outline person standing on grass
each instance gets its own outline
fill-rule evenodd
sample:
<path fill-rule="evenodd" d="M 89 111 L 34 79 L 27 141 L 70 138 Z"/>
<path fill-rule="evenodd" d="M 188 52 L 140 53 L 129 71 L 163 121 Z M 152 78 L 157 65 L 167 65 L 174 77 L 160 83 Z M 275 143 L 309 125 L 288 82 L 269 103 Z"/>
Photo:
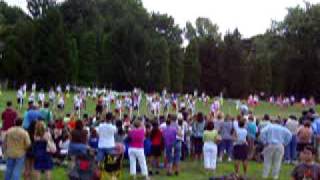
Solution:
<path fill-rule="evenodd" d="M 218 131 L 221 136 L 222 140 L 220 144 L 219 157 L 219 161 L 221 162 L 223 158 L 224 152 L 225 151 L 227 152 L 228 158 L 229 163 L 232 159 L 232 142 L 233 144 L 232 138 L 232 134 L 234 129 L 233 127 L 233 123 L 231 117 L 228 115 L 226 115 L 226 117 L 222 124 L 221 125 L 219 131 Z"/>
<path fill-rule="evenodd" d="M 107 113 L 106 116 L 105 120 L 101 122 L 97 128 L 97 130 L 99 137 L 98 146 L 98 150 L 97 161 L 99 162 L 103 161 L 106 154 L 109 154 L 113 152 L 115 148 L 115 136 L 117 132 L 117 128 L 112 123 L 113 116 L 112 113 Z"/>
<path fill-rule="evenodd" d="M 298 122 L 296 117 L 294 116 L 290 116 L 287 121 L 285 125 L 285 127 L 289 129 L 292 134 L 292 138 L 290 142 L 285 148 L 285 162 L 289 164 L 294 162 L 297 158 L 297 131 L 299 126 L 299 122 Z"/>
<path fill-rule="evenodd" d="M 175 161 L 175 154 L 179 152 L 176 152 L 175 149 L 175 144 L 177 140 L 176 138 L 178 133 L 178 130 L 174 123 L 172 122 L 174 118 L 173 115 L 169 115 L 167 120 L 166 122 L 166 126 L 162 131 L 165 147 L 166 158 L 167 164 L 167 176 L 171 176 L 173 171 L 173 165 Z"/>
<path fill-rule="evenodd" d="M 248 133 L 246 128 L 245 127 L 245 119 L 240 119 L 238 122 L 238 127 L 234 129 L 233 135 L 234 141 L 233 153 L 233 157 L 235 161 L 235 173 L 238 174 L 239 174 L 240 163 L 242 162 L 244 174 L 246 175 L 247 174 L 247 170 L 248 162 L 247 163 L 249 147 L 248 146 L 248 140 L 247 142 L 248 137 Z"/>
<path fill-rule="evenodd" d="M 4 139 L 2 147 L 5 158 L 6 156 L 7 162 L 5 176 L 5 180 L 19 180 L 21 176 L 21 172 L 23 168 L 25 157 L 26 152 L 28 148 L 31 144 L 31 141 L 28 132 L 21 127 L 22 123 L 22 119 L 18 118 L 15 122 L 15 126 L 10 128 L 6 133 Z"/>
<path fill-rule="evenodd" d="M 300 126 L 297 130 L 297 150 L 299 153 L 304 150 L 304 147 L 310 145 L 312 145 L 312 138 L 313 132 L 311 126 L 311 122 L 307 120 L 305 120 L 303 125 Z"/>
<path fill-rule="evenodd" d="M 44 122 L 42 121 L 38 121 L 35 126 L 34 141 L 32 146 L 32 150 L 34 154 L 34 160 L 35 178 L 36 180 L 40 180 L 41 178 L 41 173 L 44 172 L 46 176 L 46 180 L 50 180 L 52 179 L 51 174 L 52 168 L 53 170 L 53 165 L 52 154 L 56 152 L 56 146 L 52 139 L 52 137 L 49 131 L 46 131 Z"/>
<path fill-rule="evenodd" d="M 3 113 L 2 114 L 2 130 L 3 132 L 7 131 L 7 130 L 15 125 L 15 120 L 17 119 L 18 115 L 16 111 L 12 108 L 12 103 L 13 102 L 9 101 L 6 103 L 7 107 Z"/>
<path fill-rule="evenodd" d="M 49 104 L 48 102 L 44 102 L 44 104 L 43 108 L 40 109 L 40 114 L 41 112 L 42 119 L 44 119 L 44 120 L 46 124 L 46 125 L 54 123 L 53 122 L 53 115 L 49 108 Z"/>
<path fill-rule="evenodd" d="M 316 149 L 317 153 L 315 154 L 317 154 L 317 158 L 315 159 L 320 160 L 320 117 L 319 115 L 315 113 L 313 116 L 312 128 L 314 136 L 314 142 Z M 302 119 L 301 121 L 304 119 L 300 118 Z"/>
<path fill-rule="evenodd" d="M 150 136 L 152 145 L 151 146 L 151 160 L 152 167 L 154 167 L 156 169 L 155 174 L 158 175 L 159 173 L 158 169 L 156 168 L 159 168 L 160 159 L 162 152 L 162 145 L 163 141 L 162 134 L 161 130 L 159 129 L 159 125 L 157 121 L 154 121 L 152 124 L 152 128 Z M 153 173 L 151 169 L 150 172 L 151 175 Z"/>
<path fill-rule="evenodd" d="M 131 174 L 135 180 L 136 178 L 136 164 L 137 160 L 138 160 L 142 175 L 145 176 L 146 180 L 149 179 L 148 175 L 148 171 L 145 154 L 144 153 L 144 148 L 145 132 L 144 128 L 140 119 L 134 121 L 134 125 L 133 129 L 129 131 L 128 135 L 129 139 L 129 147 L 128 151 L 130 164 L 130 176 Z"/>
<path fill-rule="evenodd" d="M 254 122 L 254 118 L 251 114 L 248 118 L 248 124 L 247 122 L 246 127 L 248 134 L 248 143 L 249 151 L 248 158 L 251 160 L 253 158 L 255 149 L 255 142 L 258 129 L 257 128 L 256 122 Z"/>
<path fill-rule="evenodd" d="M 202 152 L 203 144 L 203 135 L 205 124 L 204 117 L 202 113 L 198 113 L 195 117 L 196 117 L 194 122 L 192 124 L 192 132 L 193 142 L 194 158 L 195 160 L 199 160 L 201 156 Z"/>
<path fill-rule="evenodd" d="M 274 179 L 278 179 L 281 167 L 282 160 L 284 153 L 284 146 L 288 145 L 291 140 L 292 136 L 292 133 L 286 128 L 280 125 L 281 123 L 280 119 L 275 119 L 272 123 L 263 129 L 262 130 L 260 136 L 262 142 L 265 146 L 263 151 L 264 161 L 264 166 L 263 173 L 262 177 L 265 179 L 268 178 L 272 165 L 274 166 L 272 170 L 272 178 Z"/>
<path fill-rule="evenodd" d="M 315 150 L 312 146 L 309 145 L 304 147 L 300 154 L 301 163 L 294 168 L 291 174 L 292 180 L 316 180 L 320 179 L 320 165 L 316 163 L 315 162 L 315 155 L 316 151 Z"/>
<path fill-rule="evenodd" d="M 182 114 L 178 114 L 178 118 L 177 120 L 177 116 L 173 116 L 172 123 L 173 123 L 172 125 L 177 128 L 176 143 L 175 141 L 174 148 L 174 164 L 173 169 L 175 173 L 175 175 L 178 175 L 180 170 L 180 167 L 179 167 L 181 159 L 182 151 L 182 145 L 184 141 L 184 137 L 185 133 L 183 132 L 185 132 L 183 124 L 183 119 Z M 178 123 L 177 121 L 178 119 Z"/>
<path fill-rule="evenodd" d="M 71 139 L 68 151 L 68 154 L 72 156 L 85 155 L 87 154 L 88 146 L 88 131 L 84 129 L 84 128 L 83 124 L 81 120 L 77 120 L 75 123 L 75 130 L 74 128 L 71 132 Z"/>
<path fill-rule="evenodd" d="M 220 133 L 222 125 L 224 122 L 224 116 L 222 112 L 219 112 L 219 113 L 213 116 L 211 116 L 212 118 L 210 119 L 213 119 L 214 123 L 215 130 L 216 130 Z M 220 162 L 222 162 L 223 158 L 223 155 L 224 153 L 222 149 L 223 149 L 223 143 L 222 141 L 217 144 L 218 148 L 218 155 L 220 156 L 218 160 Z"/>
<path fill-rule="evenodd" d="M 24 101 L 24 93 L 21 87 L 17 92 L 17 102 L 19 109 L 21 109 L 23 105 Z"/>
<path fill-rule="evenodd" d="M 38 120 L 43 118 L 42 117 L 41 114 L 37 107 L 32 103 L 34 102 L 29 102 L 29 109 L 24 113 L 23 128 L 27 130 L 33 122 Z"/>
<path fill-rule="evenodd" d="M 216 167 L 217 156 L 218 152 L 216 143 L 220 140 L 221 140 L 221 138 L 218 134 L 217 130 L 214 130 L 214 123 L 211 121 L 209 121 L 206 126 L 203 137 L 204 141 L 203 153 L 204 155 L 204 167 L 208 172 L 213 171 L 215 171 Z"/>

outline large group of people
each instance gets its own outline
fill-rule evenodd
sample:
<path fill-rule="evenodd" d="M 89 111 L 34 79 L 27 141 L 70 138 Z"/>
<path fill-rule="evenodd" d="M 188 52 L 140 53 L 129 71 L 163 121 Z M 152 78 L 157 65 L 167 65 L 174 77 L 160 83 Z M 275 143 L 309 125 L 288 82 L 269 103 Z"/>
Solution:
<path fill-rule="evenodd" d="M 169 94 L 165 89 L 161 94 L 155 93 L 143 94 L 142 90 L 136 89 L 128 93 L 119 93 L 115 91 L 96 88 L 92 89 L 78 88 L 72 93 L 69 84 L 63 92 L 61 86 L 51 88 L 47 97 L 42 89 L 36 98 L 36 86 L 34 82 L 27 103 L 25 102 L 27 91 L 25 84 L 17 92 L 17 108 L 11 101 L 7 101 L 7 107 L 2 114 L 1 145 L 2 153 L 6 163 L 5 180 L 17 180 L 23 175 L 24 179 L 41 179 L 42 173 L 48 180 L 52 179 L 51 172 L 55 166 L 65 166 L 70 169 L 69 178 L 82 176 L 71 170 L 77 169 L 93 171 L 87 174 L 90 179 L 103 179 L 104 172 L 109 170 L 108 163 L 113 162 L 112 158 L 119 160 L 126 159 L 129 164 L 130 175 L 135 178 L 138 171 L 148 180 L 152 176 L 178 176 L 181 172 L 180 163 L 190 158 L 196 161 L 203 161 L 203 167 L 207 171 L 208 177 L 217 178 L 215 172 L 219 163 L 227 161 L 234 163 L 234 174 L 230 175 L 235 178 L 246 178 L 249 167 L 248 161 L 254 161 L 263 162 L 263 171 L 260 177 L 267 178 L 279 179 L 282 164 L 287 163 L 296 165 L 292 172 L 292 179 L 320 179 L 320 166 L 314 162 L 320 155 L 320 118 L 313 108 L 303 111 L 301 117 L 271 117 L 267 113 L 262 117 L 255 116 L 244 102 L 238 105 L 239 115 L 235 116 L 222 113 L 223 99 L 222 95 L 211 101 L 209 96 L 203 94 L 199 97 L 196 91 L 193 95 L 185 95 Z M 74 94 L 73 103 L 74 107 L 72 111 L 64 114 L 65 102 L 69 95 Z M 87 97 L 92 98 L 96 103 L 95 113 L 85 114 L 86 102 L 92 100 Z M 200 112 L 197 108 L 197 103 L 206 104 L 209 109 L 209 113 Z M 21 109 L 26 105 L 29 106 L 21 118 L 16 109 Z M 253 95 L 248 103 L 258 104 L 258 97 Z M 141 111 L 143 99 L 145 98 L 146 113 Z M 120 173 L 112 173 L 112 177 L 117 177 Z M 99 168 L 89 168 L 97 163 Z M 160 173 L 162 168 L 166 171 L 165 175 Z"/>

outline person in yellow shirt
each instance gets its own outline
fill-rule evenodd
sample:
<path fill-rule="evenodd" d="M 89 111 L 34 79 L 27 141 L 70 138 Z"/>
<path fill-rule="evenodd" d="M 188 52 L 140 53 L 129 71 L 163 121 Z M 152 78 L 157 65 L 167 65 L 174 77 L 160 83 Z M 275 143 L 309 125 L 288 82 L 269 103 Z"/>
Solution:
<path fill-rule="evenodd" d="M 5 180 L 19 180 L 21 176 L 21 172 L 23 168 L 25 157 L 26 152 L 28 148 L 31 144 L 31 141 L 28 132 L 24 130 L 21 126 L 22 126 L 22 120 L 23 119 L 19 118 L 15 121 L 15 126 L 10 128 L 6 133 L 4 138 L 3 147 L 2 146 L 5 158 L 6 156 L 7 162 L 5 176 Z"/>
<path fill-rule="evenodd" d="M 218 134 L 218 131 L 214 129 L 214 122 L 210 121 L 207 124 L 206 128 L 203 135 L 204 143 L 203 149 L 204 161 L 204 165 L 205 169 L 209 172 L 211 171 L 215 171 L 216 167 L 217 155 L 217 142 L 221 140 L 221 138 Z"/>

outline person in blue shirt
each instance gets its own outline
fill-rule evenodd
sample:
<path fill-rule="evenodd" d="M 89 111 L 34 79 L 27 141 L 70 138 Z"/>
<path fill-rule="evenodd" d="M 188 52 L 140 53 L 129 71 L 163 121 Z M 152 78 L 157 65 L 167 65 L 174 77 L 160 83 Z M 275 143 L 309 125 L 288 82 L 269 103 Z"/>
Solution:
<path fill-rule="evenodd" d="M 248 121 L 246 127 L 248 134 L 248 143 L 249 149 L 248 158 L 251 159 L 253 158 L 254 154 L 255 147 L 255 143 L 257 131 L 257 126 L 255 120 L 254 122 L 254 118 L 251 114 L 248 118 Z"/>
<path fill-rule="evenodd" d="M 272 177 L 273 179 L 277 179 L 279 178 L 279 174 L 281 167 L 282 160 L 284 153 L 284 146 L 286 146 L 290 142 L 292 137 L 292 133 L 286 128 L 280 125 L 282 120 L 278 119 L 274 119 L 271 124 L 262 129 L 260 136 L 260 139 L 265 146 L 263 151 L 264 161 L 263 177 L 264 179 L 268 178 L 270 170 L 271 170 L 271 166 L 274 165 L 272 171 Z"/>
<path fill-rule="evenodd" d="M 38 110 L 36 106 L 34 106 L 32 102 L 29 102 L 29 108 L 24 114 L 23 125 L 22 125 L 24 129 L 28 130 L 33 121 L 37 121 L 38 120 L 43 119 L 42 116 L 41 112 Z"/>
<path fill-rule="evenodd" d="M 90 128 L 90 135 L 89 140 L 88 142 L 90 147 L 96 151 L 97 151 L 98 147 L 99 137 L 97 132 L 95 128 Z"/>
<path fill-rule="evenodd" d="M 313 121 L 311 126 L 312 128 L 312 130 L 314 134 L 314 139 L 315 137 L 314 141 L 317 153 L 315 153 L 319 156 L 317 158 L 319 161 L 320 157 L 320 116 L 316 113 L 312 115 Z"/>

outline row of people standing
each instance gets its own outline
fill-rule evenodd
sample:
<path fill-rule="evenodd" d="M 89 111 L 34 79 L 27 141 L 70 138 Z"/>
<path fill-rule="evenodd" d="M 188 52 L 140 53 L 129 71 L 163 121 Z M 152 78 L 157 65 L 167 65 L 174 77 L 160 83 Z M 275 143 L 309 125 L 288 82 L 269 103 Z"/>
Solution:
<path fill-rule="evenodd" d="M 97 162 L 101 161 L 107 153 L 112 153 L 122 145 L 127 145 L 128 153 L 130 164 L 130 173 L 134 176 L 136 173 L 136 161 L 138 160 L 141 171 L 144 176 L 148 177 L 152 169 L 157 174 L 162 154 L 164 151 L 165 163 L 168 175 L 179 174 L 179 165 L 183 152 L 189 153 L 196 159 L 200 159 L 204 156 L 205 168 L 209 170 L 215 170 L 217 157 L 222 157 L 225 150 L 229 153 L 229 158 L 236 161 L 235 166 L 236 172 L 238 172 L 240 162 L 243 162 L 245 174 L 247 170 L 247 160 L 250 153 L 250 137 L 255 141 L 258 134 L 260 135 L 258 140 L 263 144 L 265 149 L 263 152 L 265 164 L 264 177 L 268 175 L 271 163 L 267 157 L 274 155 L 271 152 L 281 157 L 276 162 L 277 166 L 274 169 L 273 177 L 276 178 L 279 174 L 279 168 L 283 154 L 282 149 L 283 145 L 287 145 L 291 140 L 289 128 L 280 125 L 278 119 L 272 123 L 266 118 L 260 122 L 256 120 L 251 116 L 246 120 L 240 116 L 234 119 L 227 115 L 225 119 L 221 113 L 216 119 L 207 118 L 201 113 L 191 117 L 183 112 L 177 116 L 171 114 L 167 119 L 148 121 L 141 119 L 131 122 L 133 125 L 128 127 L 128 132 L 118 133 L 123 131 L 121 121 L 115 121 L 111 113 L 108 113 L 99 123 L 97 127 L 92 127 L 88 132 L 89 127 L 81 121 L 76 121 L 74 128 L 67 128 L 70 133 L 70 144 L 67 146 L 69 155 L 85 154 L 90 145 L 97 147 Z M 36 170 L 36 177 L 39 177 L 39 172 L 43 171 L 47 171 L 47 177 L 50 177 L 50 170 L 53 169 L 51 155 L 53 151 L 53 145 L 50 152 L 47 148 L 51 142 L 51 134 L 55 137 L 55 130 L 45 128 L 46 121 L 40 110 L 31 105 L 25 114 L 23 126 L 28 132 L 33 149 L 29 149 L 26 154 L 25 178 L 30 180 L 32 169 Z M 146 146 L 146 140 L 150 140 L 150 151 Z M 146 163 L 152 159 L 156 163 Z M 39 150 L 39 153 L 34 153 L 34 149 Z M 45 163 L 39 159 L 46 159 Z M 6 139 L 10 137 L 8 132 Z M 96 144 L 92 139 L 96 139 Z M 67 135 L 65 140 L 69 138 Z M 10 152 L 6 150 L 5 153 Z"/>

